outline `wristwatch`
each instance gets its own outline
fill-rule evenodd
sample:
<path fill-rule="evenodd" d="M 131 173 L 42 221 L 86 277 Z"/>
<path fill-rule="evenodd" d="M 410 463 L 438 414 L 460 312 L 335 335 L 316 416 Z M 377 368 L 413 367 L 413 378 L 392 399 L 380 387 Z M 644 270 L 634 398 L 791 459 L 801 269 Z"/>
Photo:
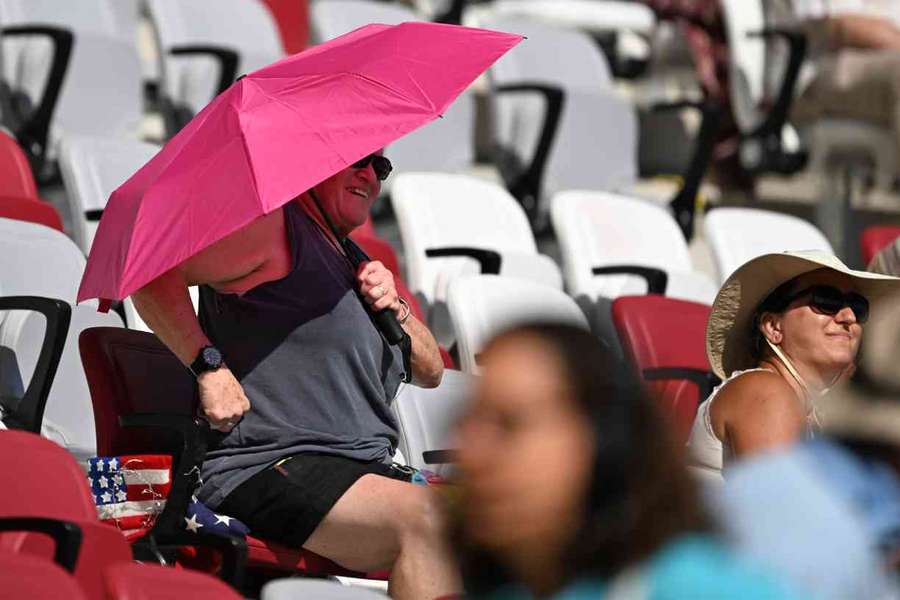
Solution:
<path fill-rule="evenodd" d="M 189 369 L 196 378 L 203 373 L 216 370 L 224 366 L 224 362 L 222 354 L 216 347 L 209 345 L 200 349 L 199 353 L 189 367 Z"/>

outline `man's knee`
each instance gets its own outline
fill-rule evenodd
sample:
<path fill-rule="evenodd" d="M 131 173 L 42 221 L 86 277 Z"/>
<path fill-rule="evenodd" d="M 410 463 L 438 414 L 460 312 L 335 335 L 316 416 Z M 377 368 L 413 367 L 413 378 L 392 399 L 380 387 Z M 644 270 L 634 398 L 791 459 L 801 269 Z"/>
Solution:
<path fill-rule="evenodd" d="M 446 508 L 442 500 L 436 492 L 425 487 L 414 486 L 397 506 L 396 519 L 397 530 L 401 545 L 417 541 L 423 541 L 432 542 L 440 539 L 446 534 Z"/>

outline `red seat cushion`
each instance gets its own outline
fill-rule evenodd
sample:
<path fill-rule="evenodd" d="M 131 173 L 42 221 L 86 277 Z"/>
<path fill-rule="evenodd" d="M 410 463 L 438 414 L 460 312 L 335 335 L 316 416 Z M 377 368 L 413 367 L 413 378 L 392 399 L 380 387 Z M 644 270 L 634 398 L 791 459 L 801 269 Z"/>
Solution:
<path fill-rule="evenodd" d="M 5 133 L 0 132 L 0 188 L 4 195 L 33 199 L 38 199 L 37 187 L 27 158 L 15 140 Z"/>
<path fill-rule="evenodd" d="M 889 245 L 900 236 L 900 226 L 872 226 L 867 228 L 862 232 L 860 241 L 861 247 L 861 251 L 864 263 L 868 265 L 877 253 Z"/>
<path fill-rule="evenodd" d="M 0 196 L 0 217 L 42 224 L 62 232 L 63 224 L 59 215 L 54 207 L 50 204 L 40 200 L 11 196 Z"/>

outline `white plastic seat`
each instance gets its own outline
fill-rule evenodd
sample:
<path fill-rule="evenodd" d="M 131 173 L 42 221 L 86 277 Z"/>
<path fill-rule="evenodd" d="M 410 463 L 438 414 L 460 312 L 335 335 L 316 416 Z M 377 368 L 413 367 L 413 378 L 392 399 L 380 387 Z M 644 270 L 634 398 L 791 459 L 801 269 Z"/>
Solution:
<path fill-rule="evenodd" d="M 636 266 L 660 269 L 669 276 L 665 294 L 672 297 L 711 304 L 717 290 L 715 284 L 693 267 L 686 242 L 676 222 L 668 211 L 652 203 L 607 192 L 593 191 L 565 191 L 554 196 L 551 203 L 551 216 L 563 259 L 563 271 L 568 292 L 575 297 L 585 296 L 592 302 L 601 297 L 612 299 L 624 295 L 645 294 L 648 290 L 648 281 L 636 275 L 593 275 L 592 270 L 596 267 Z"/>
<path fill-rule="evenodd" d="M 461 369 L 470 373 L 479 373 L 478 355 L 492 336 L 509 327 L 535 321 L 553 321 L 567 323 L 589 330 L 587 319 L 573 299 L 558 289 L 526 280 L 492 275 L 479 275 L 456 279 L 450 286 L 448 300 L 449 313 L 454 328 Z"/>
<path fill-rule="evenodd" d="M 143 111 L 143 87 L 141 79 L 140 62 L 136 45 L 137 3 L 133 0 L 98 0 L 82 3 L 53 0 L 0 0 L 0 21 L 5 25 L 55 25 L 69 30 L 76 38 L 51 125 L 48 147 L 51 158 L 56 156 L 56 145 L 62 136 L 72 133 L 132 137 L 137 137 Z M 24 91 L 35 106 L 41 98 L 52 61 L 51 44 L 39 36 L 4 40 L 5 76 L 14 89 Z"/>
<path fill-rule="evenodd" d="M 614 31 L 630 31 L 635 33 L 650 34 L 657 22 L 650 7 L 634 2 L 611 0 L 496 0 L 492 2 L 467 7 L 464 16 L 465 25 L 478 26 L 492 18 L 501 17 L 523 17 L 562 27 L 576 28 L 595 33 L 604 33 Z"/>
<path fill-rule="evenodd" d="M 445 450 L 455 448 L 451 435 L 453 426 L 462 413 L 473 382 L 473 376 L 460 371 L 445 369 L 440 386 L 430 389 L 407 385 L 400 392 L 394 402 L 393 407 L 398 419 L 400 432 L 400 442 L 399 447 L 409 466 L 422 469 L 426 469 L 439 474 L 446 474 L 448 465 L 438 464 L 426 464 L 423 458 L 423 452 L 434 450 Z"/>
<path fill-rule="evenodd" d="M 99 222 L 100 215 L 113 191 L 145 164 L 160 149 L 156 145 L 129 139 L 109 137 L 69 135 L 61 141 L 59 163 L 62 177 L 71 207 L 73 226 L 73 237 L 86 255 L 89 251 Z"/>
<path fill-rule="evenodd" d="M 719 282 L 723 283 L 731 273 L 750 259 L 768 253 L 797 250 L 820 250 L 833 254 L 833 249 L 821 231 L 805 220 L 789 215 L 759 209 L 741 208 L 716 208 L 706 215 L 704 224 L 705 234 L 712 253 L 719 277 Z"/>
<path fill-rule="evenodd" d="M 383 600 L 387 597 L 383 592 L 352 585 L 344 585 L 335 581 L 319 580 L 309 578 L 291 578 L 269 581 L 261 590 L 261 600 L 295 600 L 301 598 L 306 598 L 320 600 Z"/>
<path fill-rule="evenodd" d="M 209 56 L 197 55 L 172 56 L 172 48 L 188 46 L 214 46 L 238 53 L 238 75 L 245 74 L 272 63 L 285 55 L 275 21 L 262 2 L 249 0 L 146 0 L 146 5 L 156 30 L 159 44 L 160 71 L 162 75 L 161 93 L 177 107 L 183 107 L 195 115 L 215 96 L 220 75 L 219 63 Z"/>
<path fill-rule="evenodd" d="M 420 171 L 453 172 L 470 172 L 475 162 L 475 99 L 472 93 L 464 92 L 446 111 L 443 116 L 392 143 L 384 152 L 394 164 L 395 174 Z M 370 23 L 396 24 L 404 22 L 421 20 L 412 10 L 397 4 L 391 4 L 369 0 L 317 0 L 310 6 L 310 27 L 316 43 L 326 41 Z M 383 186 L 383 193 L 391 193 L 395 176 L 387 180 Z"/>

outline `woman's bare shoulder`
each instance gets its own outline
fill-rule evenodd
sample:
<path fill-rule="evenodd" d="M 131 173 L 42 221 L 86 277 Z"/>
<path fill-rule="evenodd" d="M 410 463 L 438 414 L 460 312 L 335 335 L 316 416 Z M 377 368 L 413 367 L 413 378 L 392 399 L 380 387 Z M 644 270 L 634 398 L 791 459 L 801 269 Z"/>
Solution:
<path fill-rule="evenodd" d="M 802 415 L 801 407 L 793 389 L 781 375 L 772 371 L 760 370 L 743 374 L 731 381 L 722 388 L 715 401 L 717 411 L 727 419 L 734 418 L 745 418 L 749 414 L 760 416 L 766 414 L 770 416 L 781 414 L 788 416 Z"/>

